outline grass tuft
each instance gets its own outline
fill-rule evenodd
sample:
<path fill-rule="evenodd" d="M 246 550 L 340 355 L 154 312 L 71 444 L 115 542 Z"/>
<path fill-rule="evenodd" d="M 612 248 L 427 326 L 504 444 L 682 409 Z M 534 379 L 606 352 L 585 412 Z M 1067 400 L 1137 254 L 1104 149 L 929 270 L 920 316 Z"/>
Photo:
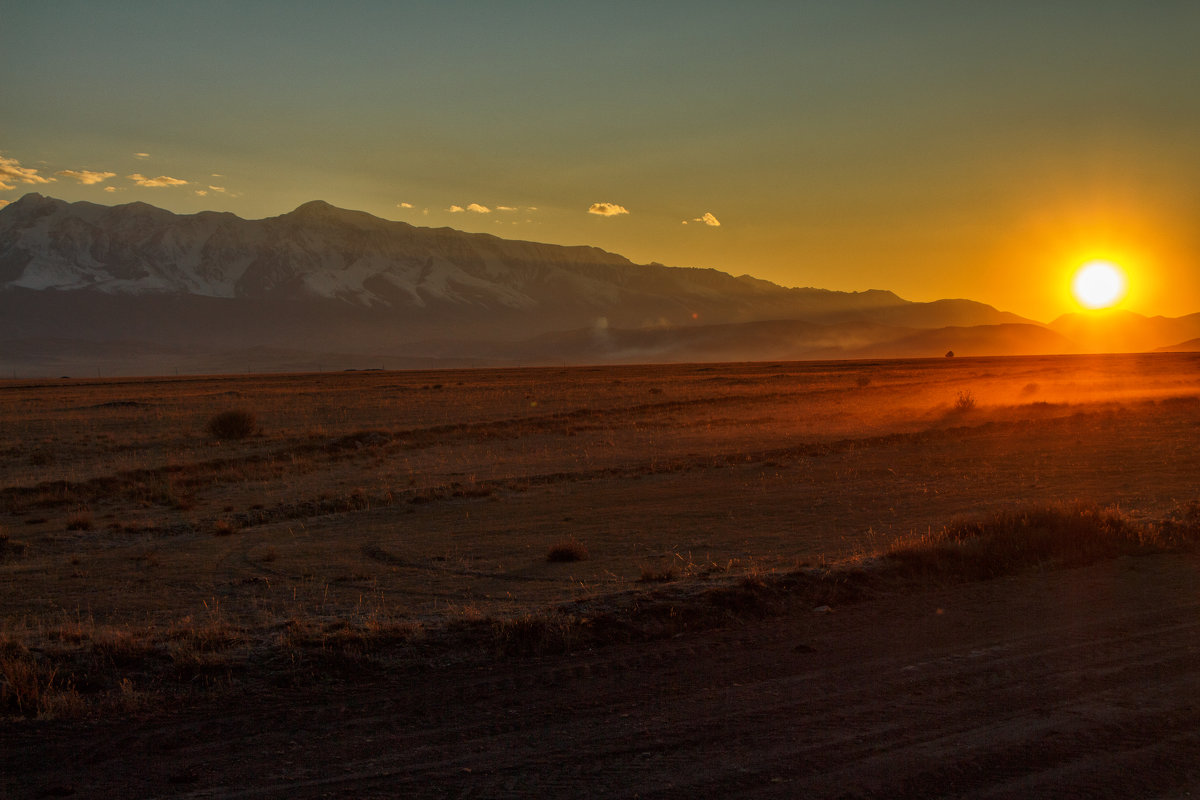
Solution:
<path fill-rule="evenodd" d="M 1080 566 L 1123 555 L 1177 551 L 1194 547 L 1200 542 L 1200 513 L 1192 514 L 1190 507 L 1175 518 L 1153 522 L 1139 522 L 1122 515 L 1118 510 L 1077 503 L 1034 507 L 1002 512 L 982 520 L 957 520 L 938 531 L 895 543 L 883 557 L 908 576 L 949 577 L 966 580 L 986 579 L 1037 566 Z"/>
<path fill-rule="evenodd" d="M 218 440 L 238 440 L 248 438 L 257 431 L 257 420 L 253 413 L 243 410 L 229 410 L 215 415 L 208 420 L 206 430 L 211 437 Z"/>
<path fill-rule="evenodd" d="M 547 561 L 553 563 L 565 563 L 583 561 L 590 557 L 586 546 L 573 537 L 560 540 L 551 545 L 546 557 Z"/>
<path fill-rule="evenodd" d="M 494 643 L 499 653 L 506 656 L 560 654 L 570 652 L 578 636 L 580 624 L 576 618 L 559 613 L 544 613 L 540 614 L 527 614 L 513 618 L 493 622 L 492 631 Z"/>
<path fill-rule="evenodd" d="M 639 582 L 644 583 L 664 583 L 674 581 L 678 576 L 678 572 L 672 564 L 659 566 L 649 565 L 643 565 L 640 570 Z"/>
<path fill-rule="evenodd" d="M 76 512 L 67 519 L 66 525 L 66 529 L 70 531 L 90 531 L 94 526 L 94 519 L 92 513 L 85 509 Z"/>

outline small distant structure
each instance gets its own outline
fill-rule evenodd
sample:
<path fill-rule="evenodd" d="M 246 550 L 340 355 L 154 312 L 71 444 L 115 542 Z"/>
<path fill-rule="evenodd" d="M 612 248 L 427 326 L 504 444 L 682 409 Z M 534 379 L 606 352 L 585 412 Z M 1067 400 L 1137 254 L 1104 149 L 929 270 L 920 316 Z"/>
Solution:
<path fill-rule="evenodd" d="M 955 354 L 953 350 L 948 350 L 945 355 L 945 358 L 954 358 Z"/>

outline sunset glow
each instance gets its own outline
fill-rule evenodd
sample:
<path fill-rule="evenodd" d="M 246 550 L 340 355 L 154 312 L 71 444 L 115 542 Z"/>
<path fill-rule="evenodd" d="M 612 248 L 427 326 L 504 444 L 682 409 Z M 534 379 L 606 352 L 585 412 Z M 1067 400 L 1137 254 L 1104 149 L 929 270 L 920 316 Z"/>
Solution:
<path fill-rule="evenodd" d="M 691 4 L 463 3 L 315 5 L 301 13 L 276 0 L 228 9 L 219 4 L 103 4 L 64 0 L 59 3 L 9 3 L 0 30 L 5 112 L 0 129 L 0 208 L 28 192 L 107 205 L 143 202 L 184 215 L 216 210 L 255 220 L 281 215 L 312 199 L 423 227 L 445 227 L 519 240 L 598 247 L 640 263 L 712 269 L 792 286 L 845 291 L 887 290 L 913 302 L 965 297 L 1041 322 L 1102 301 L 1070 296 L 1068 271 L 1095 251 L 1131 270 L 1125 250 L 1150 253 L 1156 272 L 1138 276 L 1121 306 L 1141 314 L 1181 316 L 1200 309 L 1199 166 L 1189 132 L 1200 127 L 1200 96 L 1189 81 L 1200 67 L 1200 4 L 1155 4 L 1152 12 L 1075 1 L 980 4 Z"/>

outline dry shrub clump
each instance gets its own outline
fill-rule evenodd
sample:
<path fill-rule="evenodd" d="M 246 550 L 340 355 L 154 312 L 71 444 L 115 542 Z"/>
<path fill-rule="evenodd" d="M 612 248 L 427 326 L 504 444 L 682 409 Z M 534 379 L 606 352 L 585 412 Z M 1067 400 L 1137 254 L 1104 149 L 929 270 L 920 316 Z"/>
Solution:
<path fill-rule="evenodd" d="M 94 518 L 90 511 L 84 509 L 76 512 L 67 519 L 66 525 L 66 529 L 70 531 L 86 531 L 91 530 L 94 526 Z"/>
<path fill-rule="evenodd" d="M 3 562 L 6 557 L 10 555 L 17 557 L 23 555 L 27 547 L 26 543 L 24 542 L 11 539 L 9 533 L 2 527 L 0 527 L 0 562 Z"/>
<path fill-rule="evenodd" d="M 638 581 L 642 583 L 663 583 L 673 581 L 680 575 L 673 565 L 648 565 L 641 565 L 640 574 Z"/>
<path fill-rule="evenodd" d="M 215 415 L 209 419 L 206 429 L 211 437 L 218 440 L 238 440 L 247 438 L 254 434 L 257 428 L 257 419 L 253 413 L 243 410 L 229 410 Z"/>
<path fill-rule="evenodd" d="M 499 655 L 542 655 L 567 653 L 571 651 L 580 633 L 580 621 L 572 616 L 554 612 L 538 614 L 527 614 L 514 618 L 493 622 L 492 631 L 493 640 Z"/>
<path fill-rule="evenodd" d="M 586 546 L 573 537 L 558 541 L 551 545 L 546 557 L 547 561 L 553 563 L 566 563 L 586 560 L 590 557 Z"/>
<path fill-rule="evenodd" d="M 39 661 L 34 655 L 21 644 L 7 640 L 0 640 L 0 714 L 15 714 L 30 717 L 64 711 L 77 702 L 78 697 L 68 679 L 60 677 L 58 668 Z"/>
<path fill-rule="evenodd" d="M 884 556 L 909 576 L 948 577 L 968 580 L 985 579 L 1011 573 L 1033 566 L 1081 566 L 1112 557 L 1188 549 L 1200 544 L 1200 515 L 1191 506 L 1174 519 L 1144 522 L 1134 520 L 1113 509 L 1080 503 L 1043 506 L 1003 512 L 982 520 L 960 520 L 918 538 L 897 542 Z"/>
<path fill-rule="evenodd" d="M 958 393 L 953 406 L 954 411 L 961 414 L 974 410 L 976 406 L 976 401 L 973 393 L 969 390 L 963 390 Z"/>

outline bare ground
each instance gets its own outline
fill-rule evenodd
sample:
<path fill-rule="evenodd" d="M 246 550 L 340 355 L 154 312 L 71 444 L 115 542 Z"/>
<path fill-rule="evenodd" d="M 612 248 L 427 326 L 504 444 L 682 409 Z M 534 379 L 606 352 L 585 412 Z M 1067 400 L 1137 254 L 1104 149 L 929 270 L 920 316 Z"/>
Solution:
<path fill-rule="evenodd" d="M 470 622 L 477 631 L 558 605 L 657 602 L 717 583 L 864 556 L 952 520 L 1035 503 L 1081 500 L 1118 507 L 1127 519 L 1159 519 L 1200 496 L 1200 414 L 1194 357 L 1185 355 L 824 365 L 744 365 L 106 382 L 0 386 L 0 531 L 9 536 L 0 560 L 0 650 L 49 669 L 77 666 L 69 691 L 85 711 L 0 719 L 0 797 L 163 797 L 793 797 L 1181 797 L 1200 791 L 1200 601 L 1197 554 L 1131 556 L 1073 569 L 1041 569 L 983 582 L 888 591 L 819 609 L 798 602 L 759 618 L 753 608 L 647 640 L 582 643 L 557 656 L 499 656 L 490 638 L 438 634 Z M 234 404 L 256 409 L 265 433 L 241 443 L 212 443 L 199 433 L 208 415 Z M 592 557 L 578 563 L 547 564 L 547 547 L 565 535 L 583 542 Z M 958 391 L 973 391 L 979 407 L 960 414 L 951 405 Z M 665 585 L 638 579 L 661 568 Z"/>
<path fill-rule="evenodd" d="M 5 796 L 170 797 L 716 797 L 1184 797 L 1200 791 L 1200 559 L 1165 555 L 1119 559 L 1079 569 L 1044 571 L 975 584 L 883 598 L 822 612 L 807 610 L 738 627 L 548 658 L 414 664 L 393 674 L 337 683 L 314 691 L 268 693 L 248 703 L 85 725 L 48 722 L 3 729 L 0 751 Z"/>

